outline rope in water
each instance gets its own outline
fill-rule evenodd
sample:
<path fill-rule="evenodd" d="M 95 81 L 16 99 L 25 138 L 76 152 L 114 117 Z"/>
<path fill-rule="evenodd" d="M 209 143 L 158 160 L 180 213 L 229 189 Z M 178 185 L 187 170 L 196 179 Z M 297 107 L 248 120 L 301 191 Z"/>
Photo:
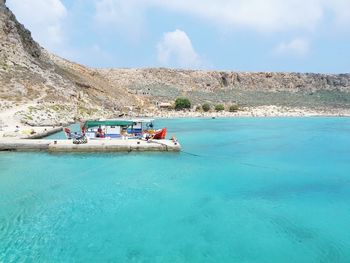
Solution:
<path fill-rule="evenodd" d="M 197 154 L 196 154 L 188 152 L 182 150 L 179 152 L 185 153 L 185 154 L 197 157 L 205 157 Z"/>
<path fill-rule="evenodd" d="M 259 168 L 263 169 L 267 169 L 277 171 L 281 170 L 275 167 L 271 167 L 254 164 L 250 163 L 242 162 L 238 162 L 234 160 L 234 162 L 235 162 L 241 165 L 246 166 Z M 198 157 L 206 157 L 211 158 L 214 156 L 209 156 L 201 155 L 189 152 L 182 150 L 180 150 L 180 152 L 191 156 Z M 226 158 L 233 159 L 232 156 L 223 156 L 217 155 L 214 157 L 219 158 Z M 160 144 L 166 146 L 167 149 L 168 145 L 165 144 L 157 141 L 151 140 L 149 140 L 150 142 Z"/>
<path fill-rule="evenodd" d="M 215 156 L 204 155 L 194 154 L 196 153 L 187 152 L 183 150 L 179 151 L 181 152 L 188 155 L 196 157 L 201 157 L 214 158 L 212 157 L 218 158 L 222 158 L 231 159 L 234 163 L 235 162 L 241 165 L 246 166 L 259 168 L 263 169 L 267 169 L 277 171 L 281 170 L 275 167 L 264 166 L 250 163 L 244 162 L 238 162 L 235 160 L 232 160 L 233 159 L 233 157 L 231 156 L 215 155 Z"/>

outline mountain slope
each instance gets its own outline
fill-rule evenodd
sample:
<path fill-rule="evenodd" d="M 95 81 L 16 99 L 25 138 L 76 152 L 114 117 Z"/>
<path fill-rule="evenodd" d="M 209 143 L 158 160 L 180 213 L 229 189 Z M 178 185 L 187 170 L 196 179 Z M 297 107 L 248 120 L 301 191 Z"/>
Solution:
<path fill-rule="evenodd" d="M 22 118 L 27 114 L 19 114 L 18 116 L 24 121 L 35 123 L 45 120 L 49 123 L 55 123 L 60 117 L 63 121 L 83 117 L 87 118 L 96 115 L 102 116 L 112 114 L 119 111 L 123 106 L 138 105 L 142 102 L 125 90 L 111 85 L 106 78 L 102 77 L 98 71 L 64 60 L 48 52 L 32 39 L 31 34 L 23 25 L 19 23 L 13 14 L 5 5 L 4 0 L 0 4 L 0 87 L 0 97 L 1 101 L 0 110 L 5 110 L 14 106 L 29 103 L 33 112 L 33 102 L 37 103 L 38 112 L 41 112 L 42 118 L 37 120 L 32 120 L 33 116 L 28 115 L 31 119 L 26 120 Z M 59 109 L 64 114 L 61 114 L 57 111 L 52 111 L 55 105 L 63 106 Z M 52 116 L 45 115 L 46 110 Z M 55 117 L 53 115 L 62 115 Z"/>
<path fill-rule="evenodd" d="M 214 103 L 237 103 L 241 105 L 251 106 L 274 105 L 292 107 L 299 107 L 318 108 L 322 107 L 339 108 L 350 108 L 350 74 L 341 74 L 337 75 L 327 74 L 279 73 L 270 73 L 266 72 L 258 73 L 242 73 L 244 72 L 177 70 L 160 68 L 162 69 L 120 69 L 100 70 L 101 74 L 107 78 L 110 82 L 117 86 L 122 86 L 139 96 L 160 101 L 174 100 L 177 96 L 185 96 L 190 98 L 193 102 L 200 103 L 207 101 Z"/>
<path fill-rule="evenodd" d="M 152 113 L 155 109 L 153 105 L 160 102 L 172 102 L 179 96 L 189 97 L 193 103 L 199 104 L 205 102 L 230 104 L 235 103 L 245 106 L 253 107 L 267 105 L 275 105 L 285 107 L 305 107 L 309 109 L 320 109 L 324 112 L 328 110 L 350 109 L 350 74 L 333 75 L 329 74 L 275 73 L 246 73 L 240 72 L 180 70 L 160 68 L 156 69 L 91 69 L 55 56 L 43 48 L 33 40 L 30 32 L 22 25 L 5 5 L 5 0 L 0 0 L 0 110 L 2 117 L 8 119 L 14 118 L 15 123 L 26 123 L 30 125 L 50 125 L 69 122 L 82 118 L 116 117 L 121 113 L 130 111 L 144 113 Z"/>

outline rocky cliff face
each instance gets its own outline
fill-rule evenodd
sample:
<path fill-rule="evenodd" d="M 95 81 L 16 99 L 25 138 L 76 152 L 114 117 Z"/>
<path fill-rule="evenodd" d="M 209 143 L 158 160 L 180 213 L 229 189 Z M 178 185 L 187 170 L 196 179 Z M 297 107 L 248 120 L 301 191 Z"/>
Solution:
<path fill-rule="evenodd" d="M 144 109 L 158 102 L 171 102 L 178 96 L 187 96 L 195 103 L 211 102 L 216 103 L 236 103 L 248 106 L 275 105 L 293 107 L 324 108 L 350 108 L 350 74 L 333 75 L 321 74 L 277 73 L 254 73 L 210 71 L 177 70 L 160 68 L 156 69 L 107 69 L 101 70 L 91 69 L 68 61 L 51 54 L 34 41 L 29 31 L 17 21 L 15 17 L 5 4 L 5 0 L 0 0 L 0 111 L 8 110 L 12 107 L 24 106 L 16 115 L 21 121 L 31 124 L 47 124 L 68 121 L 79 118 L 88 118 L 108 116 L 115 116 L 127 109 Z"/>
<path fill-rule="evenodd" d="M 116 114 L 125 106 L 138 105 L 142 102 L 125 90 L 113 85 L 97 71 L 65 60 L 51 54 L 34 41 L 29 31 L 21 24 L 17 20 L 13 14 L 5 5 L 5 1 L 1 0 L 0 5 L 0 97 L 0 112 L 12 107 L 28 104 L 28 109 L 23 110 L 18 116 L 25 122 L 35 124 L 52 119 L 71 120 L 82 117 L 88 118 L 92 115 L 106 116 Z M 57 105 L 66 105 L 60 111 L 50 112 L 51 107 Z M 29 112 L 29 106 L 37 109 L 39 113 L 33 117 Z"/>
<path fill-rule="evenodd" d="M 274 105 L 297 107 L 303 106 L 312 108 L 319 107 L 350 107 L 350 74 L 331 75 L 323 74 L 279 73 L 247 73 L 239 72 L 199 71 L 164 69 L 113 69 L 109 70 L 100 70 L 101 74 L 107 78 L 114 85 L 121 86 L 140 96 L 147 97 L 153 100 L 163 101 L 172 100 L 179 96 L 186 96 L 190 98 L 195 102 L 200 103 L 207 101 L 214 103 L 222 102 L 225 103 L 236 103 L 249 106 Z"/>

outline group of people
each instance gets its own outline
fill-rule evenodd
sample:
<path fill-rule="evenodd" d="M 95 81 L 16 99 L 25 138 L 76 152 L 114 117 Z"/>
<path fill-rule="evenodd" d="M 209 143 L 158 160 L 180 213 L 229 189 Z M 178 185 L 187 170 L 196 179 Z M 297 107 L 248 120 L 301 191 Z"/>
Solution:
<path fill-rule="evenodd" d="M 96 137 L 99 138 L 104 138 L 105 136 L 105 131 L 104 133 L 101 127 L 102 126 L 99 126 L 96 132 Z"/>

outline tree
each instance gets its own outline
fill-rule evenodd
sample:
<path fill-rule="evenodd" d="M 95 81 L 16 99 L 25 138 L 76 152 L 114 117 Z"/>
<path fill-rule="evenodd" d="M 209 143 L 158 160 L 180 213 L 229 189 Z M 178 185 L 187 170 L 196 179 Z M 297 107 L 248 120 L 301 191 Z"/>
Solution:
<path fill-rule="evenodd" d="M 218 113 L 218 111 L 222 111 L 226 109 L 225 108 L 224 105 L 220 104 L 219 104 L 215 106 L 215 109 Z"/>
<path fill-rule="evenodd" d="M 202 106 L 202 108 L 204 112 L 208 112 L 210 109 L 210 105 L 208 103 L 204 103 Z"/>
<path fill-rule="evenodd" d="M 232 105 L 231 105 L 229 109 L 229 112 L 235 112 L 239 111 L 239 106 L 236 104 Z"/>
<path fill-rule="evenodd" d="M 178 110 L 188 109 L 191 108 L 191 103 L 189 99 L 187 98 L 177 98 L 175 102 L 175 109 Z"/>

